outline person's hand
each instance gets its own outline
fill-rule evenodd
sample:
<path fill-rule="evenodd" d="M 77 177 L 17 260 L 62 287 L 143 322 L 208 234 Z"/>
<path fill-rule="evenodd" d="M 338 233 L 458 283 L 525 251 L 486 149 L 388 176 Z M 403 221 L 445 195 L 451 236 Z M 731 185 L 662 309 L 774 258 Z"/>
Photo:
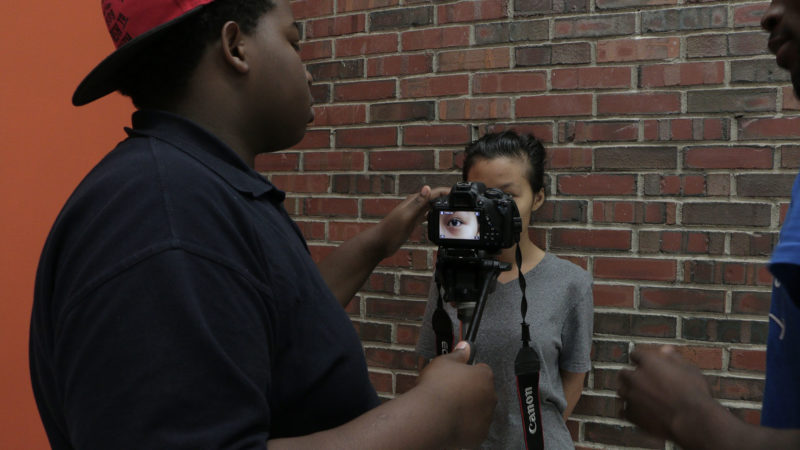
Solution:
<path fill-rule="evenodd" d="M 452 431 L 451 445 L 461 448 L 476 448 L 486 439 L 497 399 L 494 387 L 492 370 L 485 364 L 467 365 L 470 349 L 468 344 L 463 341 L 457 345 L 452 353 L 434 358 L 421 373 L 418 382 L 417 389 L 424 389 L 429 397 L 437 404 L 447 406 L 448 413 L 442 419 L 443 424 L 449 424 Z"/>
<path fill-rule="evenodd" d="M 669 346 L 663 346 L 657 351 L 634 351 L 631 355 L 631 360 L 637 367 L 633 370 L 622 370 L 619 375 L 620 384 L 618 393 L 624 402 L 623 413 L 628 420 L 654 435 L 679 442 L 683 441 L 686 430 L 695 426 L 702 426 L 697 418 L 702 419 L 704 412 L 717 408 L 717 403 L 712 397 L 707 381 L 697 368 L 683 359 Z"/>
<path fill-rule="evenodd" d="M 412 194 L 394 208 L 380 223 L 381 233 L 381 243 L 383 247 L 384 257 L 391 256 L 407 241 L 414 228 L 423 222 L 426 214 L 430 208 L 430 200 L 449 194 L 450 188 L 441 187 L 433 189 L 426 185 L 422 187 L 418 193 Z"/>

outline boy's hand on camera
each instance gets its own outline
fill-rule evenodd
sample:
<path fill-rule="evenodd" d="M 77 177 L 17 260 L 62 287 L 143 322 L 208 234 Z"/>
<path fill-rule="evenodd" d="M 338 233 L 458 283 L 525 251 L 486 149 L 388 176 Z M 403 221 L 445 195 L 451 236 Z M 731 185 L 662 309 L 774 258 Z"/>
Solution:
<path fill-rule="evenodd" d="M 446 413 L 442 424 L 449 424 L 452 431 L 451 444 L 460 448 L 478 446 L 485 440 L 497 401 L 491 369 L 485 364 L 467 365 L 470 349 L 466 342 L 460 342 L 452 353 L 435 358 L 420 374 L 417 389 L 424 389 L 434 405 L 444 406 Z"/>
<path fill-rule="evenodd" d="M 450 188 L 437 188 L 433 189 L 426 185 L 422 187 L 418 193 L 412 194 L 394 208 L 381 222 L 381 233 L 384 257 L 388 257 L 394 254 L 407 240 L 416 227 L 424 221 L 426 214 L 430 208 L 430 200 L 449 194 Z"/>

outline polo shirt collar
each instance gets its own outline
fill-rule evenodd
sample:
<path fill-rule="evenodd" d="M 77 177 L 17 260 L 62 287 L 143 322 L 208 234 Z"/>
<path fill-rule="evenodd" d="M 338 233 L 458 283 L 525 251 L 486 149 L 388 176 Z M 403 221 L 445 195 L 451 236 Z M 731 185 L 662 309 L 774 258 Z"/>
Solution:
<path fill-rule="evenodd" d="M 148 136 L 165 142 L 196 159 L 223 179 L 238 191 L 257 197 L 267 194 L 272 199 L 283 201 L 286 194 L 274 186 L 268 180 L 248 166 L 233 150 L 215 136 L 190 120 L 168 112 L 149 110 L 135 111 L 132 117 L 133 128 L 125 128 L 129 136 Z"/>

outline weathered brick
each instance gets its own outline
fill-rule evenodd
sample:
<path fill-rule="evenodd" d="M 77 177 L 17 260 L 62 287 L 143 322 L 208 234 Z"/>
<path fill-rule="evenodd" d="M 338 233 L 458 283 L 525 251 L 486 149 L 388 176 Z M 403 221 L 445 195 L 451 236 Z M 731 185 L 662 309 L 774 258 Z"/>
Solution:
<path fill-rule="evenodd" d="M 354 14 L 346 16 L 339 16 L 332 18 L 306 21 L 305 25 L 306 39 L 314 39 L 335 36 L 339 36 L 363 32 L 366 30 L 366 17 L 362 14 Z"/>
<path fill-rule="evenodd" d="M 374 151 L 369 153 L 369 169 L 377 171 L 386 170 L 417 170 L 426 169 L 430 170 L 433 167 L 434 155 L 432 151 L 403 151 L 393 150 L 391 151 Z"/>
<path fill-rule="evenodd" d="M 761 139 L 765 138 L 776 139 L 795 139 L 800 138 L 800 117 L 785 117 L 771 118 L 739 119 L 739 134 L 740 138 L 749 139 Z"/>
<path fill-rule="evenodd" d="M 359 171 L 363 170 L 365 157 L 362 151 L 307 152 L 303 152 L 303 169 L 307 171 L 330 171 L 337 170 L 346 171 L 350 170 Z"/>
<path fill-rule="evenodd" d="M 492 23 L 475 25 L 475 38 L 476 44 L 481 45 L 513 42 L 536 41 L 543 41 L 549 39 L 549 24 L 547 20 L 516 20 L 510 23 L 506 22 Z"/>
<path fill-rule="evenodd" d="M 749 320 L 732 320 L 697 318 L 684 318 L 682 321 L 682 337 L 686 339 L 704 341 L 736 343 L 753 344 L 765 344 L 768 332 L 768 326 L 767 322 Z"/>
<path fill-rule="evenodd" d="M 278 152 L 280 153 L 263 153 L 256 155 L 254 166 L 255 170 L 259 172 L 293 172 L 299 169 L 299 153 Z"/>
<path fill-rule="evenodd" d="M 362 60 L 346 60 L 344 61 L 339 61 L 316 63 L 307 65 L 307 69 L 316 81 L 335 80 L 339 79 L 358 78 L 363 76 L 364 72 L 364 64 Z"/>
<path fill-rule="evenodd" d="M 372 54 L 387 53 L 395 53 L 398 49 L 398 34 L 386 34 L 380 35 L 376 34 L 372 34 L 368 36 L 360 36 L 336 39 L 335 43 L 336 57 L 343 57 Z"/>
<path fill-rule="evenodd" d="M 687 58 L 697 58 L 716 57 L 727 56 L 728 52 L 728 44 L 727 37 L 723 34 L 704 34 L 686 37 Z"/>
<path fill-rule="evenodd" d="M 379 81 L 353 82 L 351 83 L 338 83 L 334 85 L 334 93 L 333 95 L 334 101 L 343 102 L 390 99 L 395 97 L 395 82 L 391 80 L 381 80 Z"/>
<path fill-rule="evenodd" d="M 303 61 L 306 62 L 321 59 L 325 59 L 330 58 L 333 54 L 333 48 L 331 39 L 322 41 L 300 42 L 300 54 Z"/>
<path fill-rule="evenodd" d="M 600 89 L 623 88 L 631 87 L 631 69 L 627 67 L 583 67 L 579 68 L 552 69 L 551 80 L 553 89 Z"/>
<path fill-rule="evenodd" d="M 597 37 L 602 37 L 632 34 L 635 30 L 635 20 L 636 18 L 634 14 L 622 14 L 618 15 L 607 15 L 585 18 L 573 18 L 556 20 L 554 24 L 554 38 Z"/>
<path fill-rule="evenodd" d="M 789 72 L 778 67 L 773 57 L 768 59 L 744 60 L 731 61 L 731 74 L 730 79 L 731 83 L 751 84 L 760 83 L 765 83 L 786 82 L 790 81 Z"/>
<path fill-rule="evenodd" d="M 570 13 L 585 12 L 589 10 L 589 2 L 586 0 L 514 0 L 514 10 L 515 16 L 534 15 L 538 15 L 554 13 Z"/>
<path fill-rule="evenodd" d="M 571 94 L 569 95 L 543 95 L 527 97 L 522 97 L 516 101 L 515 106 L 517 117 L 542 117 L 569 116 L 590 115 L 592 112 L 592 94 Z"/>
<path fill-rule="evenodd" d="M 796 174 L 744 174 L 735 176 L 737 187 L 737 192 L 740 197 L 784 197 L 791 193 Z"/>
<path fill-rule="evenodd" d="M 453 27 L 416 30 L 403 32 L 401 36 L 401 43 L 404 51 L 409 51 L 427 49 L 438 49 L 450 47 L 461 47 L 469 45 L 469 39 L 470 31 L 469 27 Z"/>
<path fill-rule="evenodd" d="M 474 98 L 467 99 L 443 100 L 439 102 L 439 118 L 442 120 L 481 120 L 511 118 L 511 100 L 507 98 Z"/>
<path fill-rule="evenodd" d="M 337 12 L 348 12 L 372 9 L 374 9 L 399 5 L 400 0 L 337 0 Z"/>
<path fill-rule="evenodd" d="M 683 223 L 687 225 L 719 225 L 742 226 L 769 226 L 771 218 L 770 206 L 760 203 L 702 203 L 686 202 L 683 207 Z"/>
<path fill-rule="evenodd" d="M 684 154 L 684 167 L 692 169 L 767 169 L 772 167 L 773 161 L 773 150 L 769 147 L 746 147 L 742 146 L 732 147 L 726 147 L 710 146 L 708 147 L 691 147 L 687 148 Z"/>
<path fill-rule="evenodd" d="M 595 230 L 573 229 L 551 229 L 551 248 L 556 249 L 580 249 L 588 251 L 595 250 L 629 250 L 631 245 L 631 232 L 627 230 Z"/>
<path fill-rule="evenodd" d="M 367 127 L 369 128 L 345 129 L 337 130 L 335 138 L 337 148 L 348 147 L 352 148 L 393 146 L 397 144 L 397 127 Z"/>
<path fill-rule="evenodd" d="M 439 54 L 438 65 L 438 71 L 442 72 L 463 71 L 502 68 L 508 68 L 510 64 L 510 58 L 508 49 L 504 48 L 493 48 L 491 49 L 475 49 L 452 51 L 444 51 Z"/>
<path fill-rule="evenodd" d="M 629 175 L 617 175 L 591 174 L 589 175 L 561 175 L 557 176 L 558 193 L 565 195 L 630 195 L 635 192 L 636 184 L 635 176 Z"/>
<path fill-rule="evenodd" d="M 432 69 L 432 56 L 423 54 L 404 54 L 390 56 L 370 58 L 367 62 L 367 76 L 370 77 L 399 75 L 409 75 L 426 73 L 430 73 Z"/>
<path fill-rule="evenodd" d="M 399 102 L 372 104 L 370 107 L 370 122 L 396 122 L 422 120 L 431 120 L 435 118 L 435 103 L 432 101 L 414 101 L 412 102 Z"/>
<path fill-rule="evenodd" d="M 725 291 L 720 291 L 693 289 L 642 288 L 640 292 L 640 309 L 650 309 L 680 311 L 713 312 L 724 312 L 725 304 Z"/>
<path fill-rule="evenodd" d="M 404 145 L 414 146 L 419 145 L 462 145 L 468 141 L 470 135 L 467 127 L 459 125 L 426 125 L 422 126 L 405 126 L 403 132 L 403 141 Z"/>
<path fill-rule="evenodd" d="M 544 91 L 547 87 L 547 74 L 543 71 L 527 71 L 523 72 L 486 73 L 473 75 L 473 93 L 480 94 L 507 93 Z"/>
<path fill-rule="evenodd" d="M 395 176 L 389 175 L 347 175 L 337 174 L 332 176 L 332 192 L 348 194 L 390 194 L 395 192 Z"/>
<path fill-rule="evenodd" d="M 767 44 L 768 35 L 764 32 L 758 31 L 759 32 L 737 33 L 727 35 L 728 43 L 728 55 L 733 56 L 768 55 Z"/>
<path fill-rule="evenodd" d="M 687 91 L 687 112 L 691 113 L 726 112 L 732 112 L 737 113 L 741 112 L 772 111 L 776 111 L 776 89 L 728 89 Z"/>
<path fill-rule="evenodd" d="M 595 4 L 598 10 L 605 10 L 622 9 L 633 8 L 643 6 L 674 5 L 678 4 L 678 0 L 596 0 Z"/>
<path fill-rule="evenodd" d="M 565 44 L 541 45 L 533 47 L 519 47 L 515 49 L 515 59 L 517 67 L 526 67 L 546 65 L 583 64 L 591 62 L 591 46 L 587 43 L 567 43 Z"/>
<path fill-rule="evenodd" d="M 319 126 L 363 124 L 366 120 L 366 107 L 363 105 L 338 105 L 314 106 L 314 125 Z"/>
<path fill-rule="evenodd" d="M 594 333 L 602 335 L 634 336 L 668 338 L 675 337 L 677 320 L 673 317 L 649 315 L 609 313 L 595 312 L 594 321 Z"/>
<path fill-rule="evenodd" d="M 438 6 L 438 23 L 443 24 L 457 22 L 469 22 L 481 20 L 487 20 L 503 18 L 507 16 L 506 0 L 467 0 L 449 4 Z"/>
<path fill-rule="evenodd" d="M 594 271 L 593 275 L 598 278 L 609 279 L 647 280 L 654 281 L 675 281 L 677 273 L 677 266 L 675 260 L 639 258 L 635 259 L 625 258 L 605 258 L 597 257 L 594 262 Z"/>
<path fill-rule="evenodd" d="M 560 139 L 566 142 L 584 143 L 591 142 L 630 141 L 636 141 L 638 137 L 639 124 L 635 121 L 593 121 L 589 122 L 579 121 L 560 122 L 559 133 Z"/>
<path fill-rule="evenodd" d="M 432 7 L 417 7 L 413 8 L 403 8 L 369 13 L 370 31 L 401 30 L 425 25 L 429 25 L 433 23 L 433 11 Z"/>
<path fill-rule="evenodd" d="M 727 26 L 727 8 L 723 6 L 709 7 L 669 9 L 646 11 L 641 12 L 642 33 L 656 32 L 677 31 L 720 28 Z"/>
<path fill-rule="evenodd" d="M 725 63 L 721 62 L 708 62 L 663 64 L 646 66 L 642 66 L 640 70 L 639 87 L 655 87 L 699 85 L 720 84 L 724 82 L 725 70 Z"/>
<path fill-rule="evenodd" d="M 598 94 L 597 99 L 597 114 L 620 115 L 658 114 L 669 113 L 679 113 L 681 108 L 680 93 L 674 92 L 648 92 L 644 93 L 622 94 Z"/>
<path fill-rule="evenodd" d="M 325 16 L 333 13 L 333 0 L 296 0 L 290 3 L 291 5 L 294 18 L 299 20 L 308 18 Z"/>
<path fill-rule="evenodd" d="M 678 57 L 680 52 L 680 40 L 677 38 L 646 38 L 635 40 L 623 39 L 598 41 L 597 46 L 597 63 L 656 60 L 670 60 Z"/>
<path fill-rule="evenodd" d="M 768 2 L 760 2 L 762 3 L 738 5 L 734 6 L 733 15 L 733 23 L 734 27 L 760 26 L 761 19 L 769 4 Z"/>
<path fill-rule="evenodd" d="M 677 166 L 677 147 L 604 147 L 595 149 L 595 169 L 600 170 L 650 169 L 675 169 Z"/>
<path fill-rule="evenodd" d="M 400 85 L 401 96 L 406 98 L 427 97 L 443 97 L 457 95 L 463 95 L 469 92 L 469 75 L 451 75 L 449 76 L 428 76 L 416 78 L 410 78 L 401 80 Z"/>

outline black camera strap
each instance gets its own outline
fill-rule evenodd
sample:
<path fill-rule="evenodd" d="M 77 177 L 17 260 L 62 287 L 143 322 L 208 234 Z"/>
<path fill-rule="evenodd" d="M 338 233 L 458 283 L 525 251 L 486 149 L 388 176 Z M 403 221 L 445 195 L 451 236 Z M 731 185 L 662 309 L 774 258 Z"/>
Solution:
<path fill-rule="evenodd" d="M 521 326 L 522 345 L 515 359 L 515 372 L 517 383 L 517 388 L 526 446 L 526 450 L 540 450 L 544 448 L 539 388 L 540 361 L 536 350 L 529 345 L 531 340 L 529 326 L 526 322 L 527 305 L 526 290 L 526 281 L 522 272 L 522 261 L 520 247 L 517 243 L 516 252 L 516 263 L 518 267 L 518 278 L 522 293 L 521 308 L 522 321 Z"/>

